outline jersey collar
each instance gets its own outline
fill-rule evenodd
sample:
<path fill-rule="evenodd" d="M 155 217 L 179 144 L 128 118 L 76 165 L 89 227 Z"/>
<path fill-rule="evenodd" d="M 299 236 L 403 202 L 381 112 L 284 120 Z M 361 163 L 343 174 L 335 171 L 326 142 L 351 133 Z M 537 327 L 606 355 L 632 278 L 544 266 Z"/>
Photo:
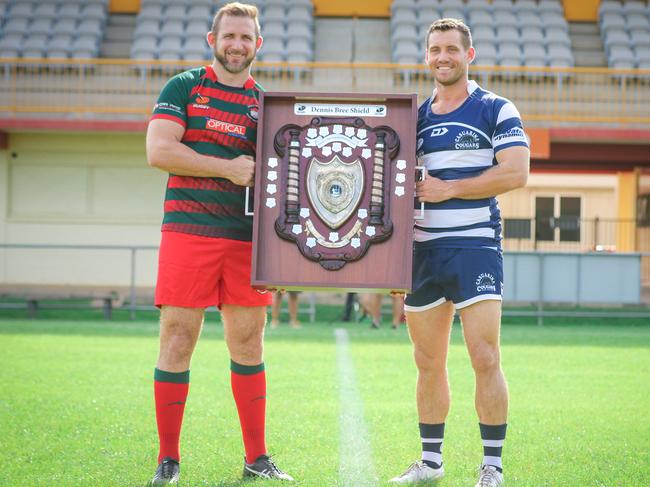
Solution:
<path fill-rule="evenodd" d="M 468 95 L 471 95 L 475 90 L 479 88 L 479 86 L 476 81 L 472 80 L 468 80 L 467 89 Z M 434 101 L 437 93 L 437 89 L 435 88 L 434 88 L 432 93 L 431 100 Z"/>
<path fill-rule="evenodd" d="M 213 82 L 218 82 L 217 74 L 216 73 L 211 65 L 206 65 L 206 77 Z M 254 88 L 256 83 L 253 77 L 249 75 L 248 79 L 244 82 L 243 89 L 248 90 Z"/>

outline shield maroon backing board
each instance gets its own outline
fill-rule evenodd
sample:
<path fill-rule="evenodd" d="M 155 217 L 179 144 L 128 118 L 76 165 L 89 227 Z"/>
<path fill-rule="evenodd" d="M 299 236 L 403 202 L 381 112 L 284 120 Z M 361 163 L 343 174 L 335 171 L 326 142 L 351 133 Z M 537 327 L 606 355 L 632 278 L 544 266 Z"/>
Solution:
<path fill-rule="evenodd" d="M 415 167 L 417 102 L 416 94 L 299 93 L 267 92 L 261 94 L 260 103 L 255 180 L 252 285 L 280 289 L 404 291 L 410 290 L 411 281 Z"/>

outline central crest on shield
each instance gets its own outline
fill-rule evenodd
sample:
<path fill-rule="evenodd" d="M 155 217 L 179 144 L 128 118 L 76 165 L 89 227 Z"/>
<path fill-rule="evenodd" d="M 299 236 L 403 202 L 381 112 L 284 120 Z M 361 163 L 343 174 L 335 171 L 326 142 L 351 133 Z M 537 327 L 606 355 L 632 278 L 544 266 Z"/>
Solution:
<path fill-rule="evenodd" d="M 364 184 L 364 173 L 362 164 L 358 159 L 351 163 L 344 163 L 338 156 L 334 156 L 330 161 L 324 162 L 312 157 L 307 172 L 307 191 L 311 204 L 322 221 L 331 229 L 338 229 L 354 213 L 360 201 Z"/>

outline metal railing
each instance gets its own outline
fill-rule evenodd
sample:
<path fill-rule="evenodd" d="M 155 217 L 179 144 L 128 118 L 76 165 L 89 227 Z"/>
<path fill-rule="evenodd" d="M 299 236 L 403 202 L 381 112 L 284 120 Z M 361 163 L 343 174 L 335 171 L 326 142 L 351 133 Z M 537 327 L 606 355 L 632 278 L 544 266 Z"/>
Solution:
<path fill-rule="evenodd" d="M 115 289 L 125 287 L 121 284 L 128 282 L 127 288 L 128 304 L 121 308 L 129 311 L 130 318 L 135 320 L 137 311 L 151 310 L 155 309 L 153 303 L 145 304 L 138 304 L 137 269 L 137 256 L 143 252 L 158 251 L 158 246 L 98 245 L 30 244 L 18 244 L 0 243 L 0 249 L 53 251 L 80 250 L 92 252 L 101 251 L 116 251 L 126 254 L 129 262 L 129 275 L 120 280 L 120 284 L 112 286 L 104 284 L 103 288 Z M 542 270 L 537 276 L 529 276 L 539 282 L 537 295 L 527 301 L 535 308 L 527 311 L 506 310 L 503 315 L 510 316 L 530 316 L 537 317 L 540 325 L 544 317 L 559 316 L 582 317 L 628 317 L 633 318 L 650 317 L 650 311 L 648 307 L 648 282 L 644 284 L 643 279 L 638 283 L 641 295 L 640 310 L 627 310 L 621 307 L 611 310 L 604 310 L 587 311 L 567 308 L 559 310 L 549 310 L 548 305 L 555 304 L 547 302 L 544 293 L 544 274 Z M 533 256 L 539 261 L 539 270 L 544 268 L 543 263 L 546 256 L 558 255 L 557 252 L 508 252 L 507 256 L 515 254 Z M 22 282 L 16 288 L 42 287 L 42 282 L 35 278 L 33 282 Z M 642 267 L 648 268 L 650 261 L 650 252 L 640 252 Z M 0 302 L 0 308 L 17 308 L 16 302 Z M 4 295 L 12 296 L 11 289 L 4 283 L 0 282 L 0 288 L 4 288 Z M 86 273 L 97 276 L 101 269 L 85 268 Z M 53 300 L 58 296 L 56 286 L 52 285 L 54 289 L 48 293 Z M 66 299 L 66 293 L 59 291 L 61 299 Z M 589 255 L 588 253 L 578 253 L 579 257 Z M 579 305 L 584 304 L 578 299 L 574 304 Z M 92 299 L 93 293 L 88 291 L 88 297 Z M 61 276 L 61 282 L 65 282 L 66 276 Z M 76 284 L 75 288 L 83 288 L 83 285 Z M 147 300 L 151 295 L 147 294 Z M 607 303 L 610 307 L 613 303 Z"/>
<path fill-rule="evenodd" d="M 68 114 L 79 117 L 90 113 L 105 116 L 145 119 L 164 83 L 173 75 L 185 69 L 201 65 L 208 61 L 151 61 L 100 59 L 44 59 L 0 58 L 0 111 L 10 116 L 34 114 Z M 527 122 L 546 124 L 553 122 L 569 122 L 650 126 L 650 70 L 594 68 L 573 68 L 472 66 L 469 74 L 483 86 L 514 101 Z M 257 62 L 252 73 L 267 90 L 332 92 L 364 92 L 417 93 L 422 100 L 430 94 L 432 82 L 425 66 L 384 63 L 283 63 Z"/>

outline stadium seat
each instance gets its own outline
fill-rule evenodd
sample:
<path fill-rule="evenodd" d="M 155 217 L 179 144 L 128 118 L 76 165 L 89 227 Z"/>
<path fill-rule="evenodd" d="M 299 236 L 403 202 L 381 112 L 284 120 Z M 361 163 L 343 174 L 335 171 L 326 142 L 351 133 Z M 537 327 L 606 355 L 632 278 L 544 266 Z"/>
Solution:
<path fill-rule="evenodd" d="M 473 42 L 480 44 L 484 42 L 489 42 L 491 43 L 495 41 L 495 31 L 491 26 L 483 25 L 472 29 L 472 34 Z"/>
<path fill-rule="evenodd" d="M 416 42 L 403 40 L 396 43 L 393 50 L 393 60 L 399 64 L 416 64 L 422 62 L 422 58 L 423 56 Z"/>
<path fill-rule="evenodd" d="M 494 14 L 495 24 L 499 27 L 505 26 L 518 27 L 520 22 L 513 12 L 509 11 L 507 12 L 499 12 L 498 14 Z"/>
<path fill-rule="evenodd" d="M 559 0 L 544 0 L 539 2 L 538 6 L 538 10 L 540 14 L 549 13 L 558 15 L 563 16 L 564 12 L 562 5 Z"/>
<path fill-rule="evenodd" d="M 441 12 L 441 18 L 450 18 L 459 19 L 466 23 L 466 17 L 463 9 L 452 7 L 454 8 L 444 8 Z"/>
<path fill-rule="evenodd" d="M 91 3 L 84 6 L 81 11 L 81 17 L 86 20 L 92 19 L 97 20 L 103 22 L 106 20 L 107 14 L 106 7 L 99 4 L 95 4 Z"/>
<path fill-rule="evenodd" d="M 626 24 L 625 19 L 621 13 L 615 13 L 607 13 L 602 16 L 600 20 L 600 24 L 601 30 L 605 31 L 611 28 L 624 28 Z"/>
<path fill-rule="evenodd" d="M 76 35 L 77 20 L 72 18 L 67 17 L 63 17 L 54 24 L 52 31 L 54 35 Z"/>
<path fill-rule="evenodd" d="M 181 37 L 164 37 L 160 42 L 158 46 L 158 58 L 162 60 L 180 60 L 183 52 L 182 45 L 182 41 Z"/>
<path fill-rule="evenodd" d="M 52 3 L 43 3 L 37 5 L 32 12 L 32 18 L 37 19 L 53 19 L 58 16 L 57 11 L 58 4 Z"/>
<path fill-rule="evenodd" d="M 165 37 L 176 37 L 180 38 L 183 37 L 185 31 L 183 22 L 179 20 L 164 20 L 161 24 L 160 35 L 163 41 Z"/>
<path fill-rule="evenodd" d="M 525 44 L 523 48 L 523 60 L 525 66 L 545 66 L 547 62 L 547 54 L 545 49 L 542 45 L 536 44 Z"/>
<path fill-rule="evenodd" d="M 457 9 L 459 10 L 464 11 L 465 7 L 465 5 L 462 0 L 440 0 L 440 7 L 442 10 L 449 9 Z"/>
<path fill-rule="evenodd" d="M 469 11 L 468 21 L 473 33 L 475 29 L 484 26 L 491 26 L 495 25 L 495 20 L 491 12 L 487 10 L 478 9 L 474 9 Z"/>
<path fill-rule="evenodd" d="M 438 9 L 427 7 L 418 10 L 417 18 L 419 27 L 424 27 L 428 28 L 433 22 L 441 18 L 441 15 Z"/>
<path fill-rule="evenodd" d="M 498 52 L 495 44 L 492 43 L 494 38 L 492 40 L 480 42 L 475 45 L 476 53 L 476 57 L 474 63 L 475 65 L 486 66 L 493 66 L 498 64 Z"/>
<path fill-rule="evenodd" d="M 29 18 L 22 18 L 24 17 L 15 18 L 11 17 L 6 23 L 3 30 L 3 35 L 14 34 L 22 34 L 28 31 L 27 28 L 29 24 Z"/>
<path fill-rule="evenodd" d="M 636 65 L 636 58 L 634 52 L 628 47 L 620 46 L 616 46 L 611 48 L 609 52 L 608 61 L 608 65 L 613 68 L 628 69 L 634 68 Z"/>
<path fill-rule="evenodd" d="M 33 5 L 31 2 L 22 2 L 18 3 L 14 3 L 10 10 L 9 9 L 8 18 L 12 19 L 29 19 L 32 17 Z"/>
<path fill-rule="evenodd" d="M 68 2 L 62 4 L 56 16 L 59 19 L 69 19 L 76 20 L 80 17 L 81 13 L 81 6 L 76 3 L 66 3 Z"/>
<path fill-rule="evenodd" d="M 472 12 L 478 10 L 486 10 L 492 13 L 492 4 L 487 0 L 467 0 L 466 6 L 467 12 Z"/>
<path fill-rule="evenodd" d="M 500 43 L 498 48 L 499 62 L 500 66 L 522 66 L 522 55 L 520 47 L 518 45 L 510 43 Z"/>
<path fill-rule="evenodd" d="M 650 30 L 650 23 L 645 15 L 635 14 L 629 14 L 625 16 L 626 25 L 626 29 L 631 31 L 635 29 L 646 30 Z"/>
<path fill-rule="evenodd" d="M 637 0 L 626 0 L 622 5 L 622 10 L 625 15 L 646 15 L 647 7 L 645 3 Z"/>
<path fill-rule="evenodd" d="M 531 27 L 537 27 L 541 28 L 543 24 L 541 17 L 537 13 L 529 11 L 524 11 L 517 14 L 518 27 L 523 31 Z"/>
<path fill-rule="evenodd" d="M 163 11 L 162 22 L 173 21 L 178 21 L 182 22 L 186 20 L 187 16 L 187 8 L 183 5 L 173 5 L 173 4 L 166 7 Z"/>
<path fill-rule="evenodd" d="M 35 34 L 43 34 L 48 35 L 52 32 L 53 21 L 49 18 L 36 18 L 29 24 L 29 32 Z"/>
<path fill-rule="evenodd" d="M 519 32 L 517 28 L 513 26 L 498 26 L 496 33 L 496 39 L 501 43 L 509 42 L 514 43 L 518 42 L 520 37 Z"/>
<path fill-rule="evenodd" d="M 157 42 L 155 38 L 149 37 L 141 37 L 135 41 L 131 49 L 131 57 L 134 59 L 155 59 L 157 52 Z"/>
<path fill-rule="evenodd" d="M 160 23 L 155 19 L 144 19 L 138 23 L 134 32 L 134 39 L 144 36 L 158 36 L 160 32 Z"/>
<path fill-rule="evenodd" d="M 308 25 L 302 22 L 297 22 L 289 21 L 286 28 L 286 34 L 288 39 L 297 38 L 304 38 L 309 40 L 313 40 L 313 32 L 311 26 Z"/>

